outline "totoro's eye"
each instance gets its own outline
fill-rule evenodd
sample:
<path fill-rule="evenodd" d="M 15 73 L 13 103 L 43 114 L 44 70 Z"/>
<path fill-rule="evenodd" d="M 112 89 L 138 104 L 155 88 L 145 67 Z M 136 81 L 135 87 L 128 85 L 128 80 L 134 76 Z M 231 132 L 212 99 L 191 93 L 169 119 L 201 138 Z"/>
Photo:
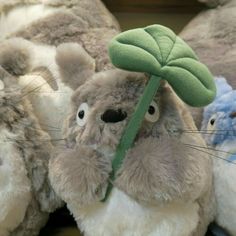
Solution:
<path fill-rule="evenodd" d="M 210 121 L 210 124 L 213 126 L 215 123 L 215 119 L 213 117 Z"/>
<path fill-rule="evenodd" d="M 84 126 L 86 124 L 89 112 L 89 107 L 87 103 L 82 103 L 79 107 L 77 112 L 76 119 L 78 125 L 80 126 Z"/>
<path fill-rule="evenodd" d="M 152 101 L 150 105 L 146 114 L 145 115 L 145 119 L 150 122 L 154 123 L 158 121 L 160 115 L 158 106 L 156 102 Z"/>
<path fill-rule="evenodd" d="M 5 86 L 2 80 L 0 80 L 0 90 L 3 90 Z"/>
<path fill-rule="evenodd" d="M 215 124 L 217 116 L 216 114 L 215 114 L 211 116 L 208 122 L 207 129 L 209 131 L 214 131 L 215 129 Z"/>

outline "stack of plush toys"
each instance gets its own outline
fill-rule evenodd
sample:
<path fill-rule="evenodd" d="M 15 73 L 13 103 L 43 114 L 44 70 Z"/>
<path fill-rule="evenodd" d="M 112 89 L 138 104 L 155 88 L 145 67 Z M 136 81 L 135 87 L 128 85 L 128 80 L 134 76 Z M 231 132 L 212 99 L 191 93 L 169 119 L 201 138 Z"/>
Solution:
<path fill-rule="evenodd" d="M 106 70 L 100 71 L 95 60 L 82 45 L 74 42 L 62 43 L 56 47 L 30 41 L 20 37 L 7 39 L 1 43 L 0 58 L 0 202 L 0 236 L 36 236 L 48 220 L 49 213 L 62 206 L 64 201 L 74 217 L 80 230 L 87 236 L 133 236 L 204 236 L 210 223 L 214 222 L 218 224 L 211 228 L 214 235 L 236 235 L 236 207 L 234 181 L 234 174 L 236 167 L 235 129 L 236 125 L 235 93 L 223 77 L 214 79 L 207 67 L 199 61 L 192 49 L 169 29 L 160 25 L 152 25 L 147 27 L 126 31 L 118 35 L 109 42 L 109 57 L 114 67 L 107 62 Z M 197 130 L 188 108 L 184 103 L 196 107 L 205 107 L 201 131 Z M 52 14 L 62 14 L 59 10 L 54 12 L 50 7 Z M 99 61 L 101 66 L 104 61 Z"/>

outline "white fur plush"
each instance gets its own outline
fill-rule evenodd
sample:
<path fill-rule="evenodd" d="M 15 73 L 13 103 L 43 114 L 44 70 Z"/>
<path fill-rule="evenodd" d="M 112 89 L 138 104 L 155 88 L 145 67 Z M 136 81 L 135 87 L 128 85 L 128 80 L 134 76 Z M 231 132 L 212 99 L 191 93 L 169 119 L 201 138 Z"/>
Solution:
<path fill-rule="evenodd" d="M 22 95 L 30 100 L 33 110 L 37 117 L 42 128 L 50 134 L 51 138 L 57 140 L 62 138 L 62 134 L 61 129 L 63 121 L 68 112 L 70 100 L 72 93 L 72 89 L 67 86 L 61 81 L 58 66 L 55 61 L 56 51 L 56 47 L 49 45 L 33 43 L 27 40 L 20 38 L 11 38 L 2 44 L 14 55 L 14 49 L 23 52 L 27 55 L 27 60 L 25 64 L 27 68 L 24 74 L 20 76 L 16 79 L 22 90 Z M 56 85 L 54 89 L 50 84 Z M 1 90 L 1 83 L 0 88 Z"/>
<path fill-rule="evenodd" d="M 55 142 L 56 142 L 62 138 L 62 125 L 65 118 L 68 114 L 69 110 L 70 96 L 71 98 L 72 90 L 68 87 L 64 86 L 61 82 L 57 81 L 59 87 L 58 91 L 54 91 L 47 83 L 42 76 L 38 75 L 26 75 L 19 78 L 19 83 L 23 89 L 24 92 L 27 96 L 31 102 L 33 107 L 34 112 L 38 119 L 43 129 L 47 131 Z"/>
<path fill-rule="evenodd" d="M 195 203 L 173 203 L 163 206 L 145 206 L 138 203 L 116 188 L 114 188 L 110 197 L 105 203 L 97 203 L 89 207 L 82 209 L 78 209 L 78 205 L 67 205 L 72 212 L 78 212 L 79 216 L 74 215 L 75 219 L 82 219 L 80 226 L 83 231 L 91 233 L 84 235 L 88 236 L 95 236 L 93 235 L 102 236 L 142 236 L 146 235 L 151 236 L 161 235 L 170 236 L 189 236 L 197 226 L 198 222 L 198 212 L 199 206 Z"/>
<path fill-rule="evenodd" d="M 210 148 L 214 150 L 212 157 L 214 161 L 214 183 L 217 207 L 216 221 L 220 226 L 224 228 L 233 235 L 236 235 L 236 183 L 235 185 L 236 177 L 236 112 L 236 91 L 228 84 L 226 79 L 222 77 L 217 77 L 216 79 L 217 95 L 213 103 L 212 103 L 205 108 L 203 113 L 204 117 L 202 124 L 202 130 L 204 137 Z"/>
<path fill-rule="evenodd" d="M 24 160 L 19 156 L 19 152 L 14 145 L 14 142 L 10 142 L 9 140 L 13 140 L 16 138 L 14 134 L 11 133 L 5 129 L 1 129 L 0 136 L 1 143 L 0 148 L 0 212 L 0 236 L 8 236 L 10 231 L 14 229 L 21 223 L 24 218 L 27 208 L 31 199 L 31 185 L 30 181 L 27 176 L 27 171 L 25 167 Z"/>
<path fill-rule="evenodd" d="M 1 12 L 0 19 L 0 30 L 1 34 L 0 35 L 0 39 L 3 39 L 10 35 L 11 33 L 15 32 L 23 27 L 24 27 L 33 22 L 43 17 L 45 17 L 57 11 L 58 11 L 58 9 L 43 5 L 44 4 L 36 4 L 34 5 L 26 5 L 20 6 L 16 8 L 9 12 Z"/>

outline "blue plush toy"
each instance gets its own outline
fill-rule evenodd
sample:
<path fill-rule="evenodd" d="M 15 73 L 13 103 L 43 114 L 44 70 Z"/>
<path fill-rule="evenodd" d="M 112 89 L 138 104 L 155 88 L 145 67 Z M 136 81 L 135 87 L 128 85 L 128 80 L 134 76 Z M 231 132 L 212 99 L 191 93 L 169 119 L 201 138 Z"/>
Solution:
<path fill-rule="evenodd" d="M 224 228 L 233 235 L 236 235 L 236 183 L 235 185 L 236 177 L 236 90 L 233 90 L 224 78 L 216 77 L 217 95 L 214 101 L 204 109 L 203 121 L 201 131 L 208 145 L 215 150 L 213 155 L 214 159 L 214 177 L 217 206 L 217 215 L 216 220 L 219 225 Z"/>

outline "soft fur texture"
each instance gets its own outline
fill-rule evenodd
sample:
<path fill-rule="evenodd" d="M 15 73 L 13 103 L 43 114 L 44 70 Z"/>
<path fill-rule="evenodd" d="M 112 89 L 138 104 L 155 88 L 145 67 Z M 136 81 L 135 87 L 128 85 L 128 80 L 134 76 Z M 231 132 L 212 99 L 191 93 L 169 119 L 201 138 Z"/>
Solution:
<path fill-rule="evenodd" d="M 49 213 L 62 204 L 56 196 L 52 189 L 48 180 L 48 173 L 47 168 L 52 148 L 49 135 L 41 130 L 38 121 L 32 112 L 32 108 L 21 92 L 20 88 L 16 84 L 16 79 L 10 75 L 0 67 L 0 76 L 1 80 L 4 85 L 4 89 L 0 90 L 0 152 L 1 164 L 0 168 L 1 182 L 1 195 L 0 199 L 2 208 L 0 214 L 0 230 L 1 236 L 5 236 L 9 235 L 16 236 L 34 236 L 38 235 L 40 228 L 46 223 Z"/>
<path fill-rule="evenodd" d="M 114 231 L 121 235 L 129 235 L 137 230 L 137 235 L 204 235 L 208 223 L 212 220 L 214 215 L 211 179 L 211 161 L 207 155 L 192 152 L 196 158 L 189 154 L 185 146 L 176 153 L 172 150 L 190 136 L 183 130 L 196 129 L 190 115 L 168 86 L 164 85 L 155 98 L 161 112 L 160 120 L 155 125 L 145 120 L 136 141 L 142 145 L 152 145 L 144 149 L 149 151 L 143 156 L 137 145 L 130 151 L 118 177 L 110 199 L 104 204 L 98 202 L 104 195 L 111 166 L 110 162 L 125 126 L 131 115 L 145 84 L 145 79 L 143 75 L 123 72 L 116 70 L 110 70 L 106 72 L 94 73 L 112 68 L 107 53 L 107 45 L 111 38 L 120 31 L 117 23 L 99 0 L 82 0 L 78 1 L 70 0 L 11 0 L 0 2 L 1 19 L 0 26 L 11 24 L 15 26 L 5 31 L 3 37 L 8 39 L 0 48 L 0 61 L 2 65 L 9 73 L 19 76 L 18 80 L 24 95 L 32 104 L 31 113 L 36 114 L 42 128 L 49 133 L 54 141 L 63 139 L 62 135 L 55 132 L 62 127 L 63 116 L 68 116 L 65 132 L 67 150 L 59 150 L 60 154 L 56 156 L 50 163 L 50 178 L 55 189 L 61 198 L 67 202 L 69 208 L 74 215 L 80 227 L 90 235 L 115 235 Z M 47 213 L 41 218 L 37 200 L 30 203 L 23 223 L 11 235 L 34 235 L 43 224 L 47 217 Z M 121 104 L 129 116 L 124 121 L 114 124 L 105 123 L 99 118 L 107 108 L 120 108 Z M 90 108 L 89 119 L 85 127 L 81 128 L 76 124 L 76 114 L 80 102 L 88 101 Z M 169 151 L 162 149 L 168 159 L 163 161 L 163 154 L 153 151 L 153 139 L 158 143 L 157 147 L 161 147 L 165 140 L 173 148 Z M 82 71 L 78 72 L 77 68 L 72 64 L 73 73 L 66 71 L 71 59 L 77 59 L 81 63 L 75 62 Z M 194 134 L 192 138 L 192 144 L 205 146 L 199 135 Z M 68 114 L 70 93 L 80 85 L 79 89 L 74 93 L 72 100 L 72 113 Z M 140 181 L 140 189 L 136 189 L 137 183 L 131 172 L 127 171 L 129 167 L 133 169 L 133 174 Z M 32 18 L 25 17 L 25 11 L 32 15 L 37 8 L 37 14 Z M 77 43 L 81 46 L 67 45 L 59 45 L 67 42 Z M 59 68 L 55 62 L 56 46 L 59 46 L 56 58 Z M 80 50 L 78 55 L 68 49 Z M 135 170 L 136 165 L 140 171 L 140 177 Z M 32 162 L 26 169 L 32 167 L 37 162 Z M 127 213 L 130 219 L 125 218 L 123 212 Z M 180 161 L 182 155 L 187 161 Z M 32 181 L 34 174 L 28 178 Z M 146 159 L 145 166 L 141 163 Z M 131 164 L 130 159 L 136 160 Z M 36 180 L 43 180 L 42 176 Z M 81 51 L 82 46 L 86 52 Z M 147 172 L 143 170 L 152 168 Z M 155 170 L 162 171 L 157 174 Z M 49 83 L 52 79 L 55 83 Z M 120 213 L 116 215 L 118 208 Z M 163 179 L 159 178 L 162 173 Z M 93 160 L 92 165 L 89 158 Z M 189 197 L 188 202 L 184 201 Z M 78 85 L 76 80 L 78 75 Z"/>
<path fill-rule="evenodd" d="M 74 42 L 78 43 L 85 48 L 88 54 L 93 57 L 91 64 L 92 67 L 96 67 L 96 71 L 104 70 L 111 67 L 107 53 L 107 44 L 112 37 L 119 32 L 119 27 L 116 21 L 99 0 L 84 0 L 80 1 L 66 0 L 26 0 L 22 2 L 21 0 L 12 0 L 10 1 L 1 1 L 0 4 L 1 17 L 0 22 L 0 28 L 3 32 L 2 39 L 7 38 L 7 40 L 0 42 L 0 64 L 10 73 L 14 75 L 20 76 L 19 83 L 23 89 L 25 94 L 32 104 L 34 112 L 39 120 L 41 127 L 48 132 L 54 141 L 54 145 L 58 145 L 62 137 L 62 125 L 63 121 L 68 114 L 69 102 L 72 92 L 70 88 L 64 85 L 60 79 L 58 66 L 55 62 L 55 47 L 66 42 Z M 62 58 L 67 55 L 61 55 Z"/>
<path fill-rule="evenodd" d="M 194 50 L 202 62 L 206 64 L 214 75 L 221 75 L 227 78 L 227 79 L 235 90 L 236 86 L 235 74 L 236 56 L 236 0 L 198 0 L 205 3 L 210 7 L 204 10 L 195 17 L 191 21 L 180 34 L 180 35 Z M 191 109 L 198 128 L 199 127 L 200 129 L 202 117 L 202 109 L 195 109 Z"/>
<path fill-rule="evenodd" d="M 18 199 L 24 196 L 25 200 L 18 209 L 15 219 L 11 216 L 14 205 L 8 202 L 13 207 L 9 209 L 9 216 L 13 220 L 6 223 L 2 223 L 0 235 L 11 233 L 15 236 L 30 236 L 37 235 L 41 227 L 46 223 L 49 213 L 62 203 L 55 196 L 47 180 L 48 161 L 52 150 L 51 141 L 54 146 L 60 146 L 60 141 L 63 140 L 62 127 L 63 120 L 69 113 L 69 105 L 72 89 L 64 84 L 61 78 L 58 66 L 55 62 L 56 47 L 65 42 L 75 42 L 84 47 L 89 55 L 93 57 L 89 70 L 101 71 L 111 67 L 106 50 L 108 41 L 119 32 L 119 27 L 116 21 L 99 0 L 82 0 L 78 1 L 70 0 L 0 0 L 0 64 L 4 70 L 0 70 L 1 79 L 0 88 L 6 88 L 12 98 L 18 98 L 15 93 L 17 91 L 22 98 L 19 104 L 23 113 L 27 116 L 26 123 L 17 123 L 15 130 L 10 130 L 10 136 L 16 134 L 20 151 L 19 156 L 24 158 L 25 167 L 19 168 L 19 183 L 21 188 L 30 184 L 31 190 L 17 194 L 18 188 L 14 187 Z M 13 117 L 6 130 L 11 128 L 11 122 L 15 122 Z M 6 222 L 7 218 L 1 215 L 2 222 Z M 15 165 L 9 171 L 9 177 L 14 170 Z M 12 74 L 15 79 L 6 79 Z M 18 83 L 19 87 L 15 90 L 13 86 Z M 9 146 L 13 155 L 15 150 Z M 2 145 L 0 145 L 1 152 L 3 152 Z M 4 204 L 5 198 L 0 201 Z M 4 167 L 9 167 L 5 162 Z M 58 63 L 61 57 L 57 57 Z M 62 51 L 61 56 L 65 58 Z M 14 202 L 19 205 L 18 201 Z"/>
<path fill-rule="evenodd" d="M 201 236 L 205 234 L 208 223 L 212 221 L 214 216 L 214 197 L 212 193 L 212 183 L 211 160 L 208 155 L 193 149 L 194 145 L 205 147 L 204 142 L 199 134 L 189 134 L 186 130 L 195 130 L 196 128 L 190 115 L 182 103 L 168 86 L 163 83 L 155 98 L 160 114 L 159 120 L 153 124 L 148 118 L 143 123 L 133 148 L 129 151 L 117 176 L 112 193 L 105 203 L 99 202 L 105 194 L 111 168 L 111 161 L 124 129 L 133 112 L 139 98 L 142 93 L 147 79 L 141 74 L 122 71 L 116 69 L 104 72 L 97 73 L 90 77 L 95 72 L 89 71 L 85 65 L 80 73 L 72 76 L 71 87 L 75 85 L 73 79 L 75 75 L 81 84 L 72 97 L 71 113 L 68 117 L 65 128 L 66 150 L 62 150 L 50 161 L 49 172 L 51 182 L 56 192 L 67 204 L 74 216 L 80 228 L 88 235 L 98 235 L 102 236 L 111 235 L 178 235 L 188 236 L 192 235 Z M 121 110 L 127 113 L 127 118 L 117 123 L 108 123 L 103 120 L 102 116 L 108 109 Z M 63 48 L 64 53 L 69 53 L 87 56 L 78 46 L 71 44 Z M 78 121 L 79 107 L 85 103 L 89 106 L 84 111 L 84 122 Z M 72 56 L 78 59 L 74 62 L 81 66 L 88 59 Z M 69 76 L 63 79 L 70 84 Z M 64 71 L 61 76 L 67 76 L 68 72 Z M 61 59 L 59 63 L 64 64 Z"/>
<path fill-rule="evenodd" d="M 7 121 L 7 132 L 9 128 L 10 136 L 17 136 L 17 151 L 20 150 L 18 154 L 25 166 L 19 167 L 19 173 L 15 173 L 21 186 L 15 187 L 16 193 L 15 197 L 19 199 L 14 204 L 18 204 L 23 195 L 25 199 L 14 218 L 6 223 L 7 217 L 0 216 L 2 221 L 0 228 L 0 235 L 7 234 L 11 231 L 11 236 L 30 236 L 37 235 L 41 227 L 46 223 L 49 213 L 62 204 L 55 195 L 47 181 L 48 160 L 52 152 L 52 144 L 58 147 L 63 139 L 62 129 L 63 121 L 69 112 L 69 102 L 73 90 L 61 81 L 58 65 L 55 61 L 56 47 L 60 45 L 58 52 L 65 42 L 76 42 L 86 49 L 87 53 L 92 57 L 90 71 L 101 71 L 111 67 L 106 49 L 108 41 L 119 32 L 119 27 L 116 21 L 100 0 L 13 0 L 6 1 L 0 0 L 0 64 L 4 70 L 0 70 L 0 89 L 5 87 L 4 92 L 9 91 L 9 102 L 13 99 L 22 98 L 20 102 L 8 108 L 14 110 L 19 105 L 26 118 L 22 117 L 26 123 L 18 123 L 13 120 Z M 17 188 L 22 188 L 30 184 L 31 189 L 17 193 Z M 12 208 L 7 209 L 11 217 L 14 206 L 9 200 L 6 204 Z M 1 137 L 5 138 L 5 131 L 0 129 Z M 7 168 L 11 164 L 10 160 L 3 165 Z M 12 130 L 11 121 L 17 126 Z M 6 152 L 4 148 L 0 145 L 1 152 Z M 6 71 L 15 77 L 10 79 L 5 79 L 11 76 Z M 65 61 L 67 55 L 61 55 Z M 14 155 L 14 150 L 10 145 L 10 149 Z M 63 69 L 58 56 L 58 63 Z M 8 185 L 16 183 L 10 181 Z M 13 165 L 11 170 L 17 167 Z M 2 199 L 3 204 L 6 199 Z M 19 87 L 15 86 L 18 82 Z"/>
<path fill-rule="evenodd" d="M 109 60 L 107 53 L 107 44 L 110 40 L 119 30 L 119 26 L 115 20 L 99 0 L 83 0 L 79 1 L 69 0 L 49 0 L 45 1 L 39 0 L 27 0 L 22 4 L 22 0 L 13 0 L 9 1 L 4 1 L 0 2 L 0 9 L 10 9 L 13 11 L 18 5 L 24 14 L 25 9 L 37 7 L 36 3 L 42 3 L 41 10 L 36 15 L 42 14 L 37 20 L 33 20 L 30 17 L 28 22 L 24 23 L 24 27 L 16 28 L 13 33 L 12 31 L 6 33 L 6 37 L 22 37 L 26 39 L 37 43 L 56 46 L 65 42 L 76 42 L 82 45 L 91 56 L 96 59 L 96 69 L 100 71 L 107 67 L 110 67 Z M 11 21 L 11 25 L 16 25 L 19 21 L 19 17 L 14 13 Z M 10 12 L 2 19 L 2 25 L 6 24 L 7 17 L 11 17 Z"/>
<path fill-rule="evenodd" d="M 31 196 L 31 186 L 29 178 L 27 176 L 27 171 L 24 162 L 14 144 L 14 143 L 9 141 L 17 138 L 17 135 L 10 132 L 2 127 L 0 134 L 0 137 L 2 144 L 0 147 L 1 165 L 0 169 L 1 189 L 0 206 L 1 204 L 0 219 L 0 235 L 5 236 L 9 235 L 9 232 L 15 229 L 23 220 L 28 206 L 30 202 Z"/>
<path fill-rule="evenodd" d="M 39 120 L 41 127 L 50 134 L 50 135 L 54 141 L 55 146 L 62 137 L 61 128 L 62 123 L 68 113 L 66 109 L 68 106 L 72 92 L 70 88 L 64 85 L 59 78 L 59 70 L 57 65 L 55 62 L 55 55 L 56 47 L 51 46 L 35 44 L 21 38 L 11 38 L 13 39 L 5 40 L 2 44 L 2 48 L 0 51 L 0 62 L 3 68 L 5 68 L 11 74 L 18 76 L 18 82 L 22 89 L 22 93 L 29 99 L 33 107 L 33 111 Z"/>
<path fill-rule="evenodd" d="M 204 109 L 204 118 L 202 124 L 202 131 L 207 142 L 210 147 L 215 149 L 214 160 L 214 178 L 217 209 L 217 214 L 216 219 L 217 223 L 228 231 L 233 235 L 236 235 L 236 204 L 235 200 L 236 196 L 236 190 L 234 181 L 236 177 L 236 160 L 235 156 L 236 150 L 236 116 L 235 111 L 236 91 L 231 88 L 225 79 L 221 77 L 216 79 L 217 90 L 217 96 L 214 102 Z"/>

